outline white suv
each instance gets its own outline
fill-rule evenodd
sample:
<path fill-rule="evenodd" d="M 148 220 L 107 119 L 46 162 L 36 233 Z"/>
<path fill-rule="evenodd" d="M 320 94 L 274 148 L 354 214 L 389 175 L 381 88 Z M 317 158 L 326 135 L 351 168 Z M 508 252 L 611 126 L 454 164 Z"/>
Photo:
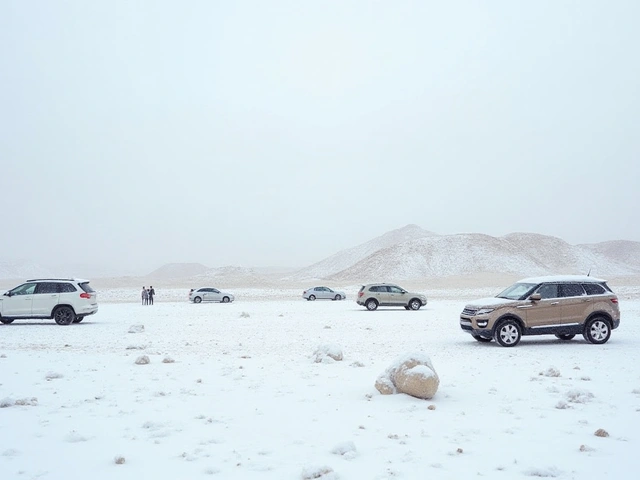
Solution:
<path fill-rule="evenodd" d="M 85 316 L 94 314 L 98 311 L 97 294 L 89 285 L 89 281 L 80 279 L 32 279 L 4 293 L 0 298 L 0 323 L 9 324 L 18 319 L 54 319 L 58 325 L 67 325 L 81 322 Z"/>

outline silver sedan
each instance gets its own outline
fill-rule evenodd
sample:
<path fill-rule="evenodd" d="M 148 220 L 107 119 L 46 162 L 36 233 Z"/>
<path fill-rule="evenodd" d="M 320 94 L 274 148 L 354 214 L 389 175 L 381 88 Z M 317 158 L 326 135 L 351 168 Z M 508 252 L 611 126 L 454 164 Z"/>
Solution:
<path fill-rule="evenodd" d="M 192 289 L 189 293 L 189 300 L 195 303 L 208 302 L 215 302 L 228 303 L 234 301 L 235 298 L 233 294 L 219 290 L 215 288 L 210 288 L 206 288 Z"/>
<path fill-rule="evenodd" d="M 341 291 L 336 291 L 324 286 L 314 287 L 308 289 L 303 292 L 303 298 L 309 301 L 313 301 L 317 299 L 341 300 L 346 299 L 346 294 Z"/>

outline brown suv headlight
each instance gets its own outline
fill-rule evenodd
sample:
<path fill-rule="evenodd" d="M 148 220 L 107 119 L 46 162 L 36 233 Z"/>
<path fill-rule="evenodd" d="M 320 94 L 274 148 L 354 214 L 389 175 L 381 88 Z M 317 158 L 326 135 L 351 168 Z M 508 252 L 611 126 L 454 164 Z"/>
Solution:
<path fill-rule="evenodd" d="M 496 309 L 492 308 L 482 308 L 478 310 L 475 315 L 483 315 L 488 314 L 494 311 Z"/>

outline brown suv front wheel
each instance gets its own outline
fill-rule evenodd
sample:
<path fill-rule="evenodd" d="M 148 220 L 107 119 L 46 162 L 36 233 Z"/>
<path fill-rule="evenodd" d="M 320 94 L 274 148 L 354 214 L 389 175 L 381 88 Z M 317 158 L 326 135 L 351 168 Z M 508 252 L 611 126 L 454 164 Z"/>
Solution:
<path fill-rule="evenodd" d="M 496 328 L 494 334 L 494 338 L 502 347 L 512 347 L 517 345 L 521 338 L 521 328 L 518 322 L 514 320 L 509 319 L 501 322 Z"/>

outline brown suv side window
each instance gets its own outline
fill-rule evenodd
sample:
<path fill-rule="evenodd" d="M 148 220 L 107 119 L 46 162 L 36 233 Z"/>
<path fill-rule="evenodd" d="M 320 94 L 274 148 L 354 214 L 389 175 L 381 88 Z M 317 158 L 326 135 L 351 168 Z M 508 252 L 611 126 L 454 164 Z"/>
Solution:
<path fill-rule="evenodd" d="M 583 287 L 588 295 L 598 295 L 605 294 L 607 293 L 604 287 L 601 285 L 594 283 L 591 283 L 587 284 L 582 284 Z"/>
<path fill-rule="evenodd" d="M 544 284 L 539 287 L 536 293 L 540 294 L 542 299 L 549 299 L 558 297 L 558 284 Z"/>
<path fill-rule="evenodd" d="M 560 284 L 559 287 L 561 297 L 572 297 L 581 296 L 585 295 L 585 292 L 581 285 L 577 284 Z"/>

